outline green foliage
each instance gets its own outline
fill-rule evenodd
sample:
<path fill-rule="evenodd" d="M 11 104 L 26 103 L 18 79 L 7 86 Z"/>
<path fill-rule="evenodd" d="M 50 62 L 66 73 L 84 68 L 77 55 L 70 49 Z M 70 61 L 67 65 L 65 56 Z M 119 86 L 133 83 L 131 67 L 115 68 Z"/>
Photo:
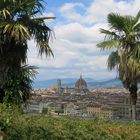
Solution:
<path fill-rule="evenodd" d="M 9 106 L 8 109 L 5 105 L 1 105 L 0 108 L 0 112 L 2 116 L 0 116 L 0 128 L 5 132 L 7 136 L 5 139 L 8 140 L 138 140 L 140 139 L 139 130 L 140 132 L 140 127 L 139 122 L 123 122 L 107 120 L 99 118 L 91 119 L 69 118 L 71 117 L 53 117 L 44 115 L 40 116 L 40 115 L 36 116 L 28 115 L 23 115 L 14 110 L 18 110 L 19 109 L 14 106 Z M 7 120 L 3 118 L 9 118 L 10 116 L 10 122 L 9 120 L 7 124 Z"/>
<path fill-rule="evenodd" d="M 8 104 L 0 104 L 0 131 L 7 132 L 11 126 L 13 122 L 12 123 L 13 119 L 13 118 L 17 118 L 18 116 L 22 114 L 23 111 L 22 110 L 20 106 L 18 106 L 12 105 L 12 106 Z"/>
<path fill-rule="evenodd" d="M 139 11 L 136 16 L 129 16 L 131 15 L 124 16 L 118 15 L 120 14 L 112 13 L 108 14 L 107 21 L 108 19 L 109 28 L 108 30 L 102 29 L 100 29 L 100 32 L 105 35 L 105 40 L 97 45 L 100 48 L 104 50 L 105 49 L 109 49 L 113 50 L 111 54 L 109 55 L 107 63 L 108 63 L 108 69 L 111 70 L 115 69 L 117 70 L 119 79 L 121 80 L 124 87 L 129 90 L 130 94 L 130 104 L 135 106 L 136 104 L 137 98 L 138 82 L 140 82 L 140 11 Z M 132 118 L 135 119 L 135 110 L 131 105 L 132 114 Z"/>
<path fill-rule="evenodd" d="M 17 44 L 17 42 L 21 42 L 20 46 L 18 47 L 22 47 L 24 45 L 22 44 L 27 44 L 27 41 L 34 38 L 37 43 L 37 45 L 39 49 L 39 54 L 45 53 L 47 55 L 53 55 L 51 48 L 49 46 L 49 40 L 51 36 L 51 29 L 45 24 L 45 20 L 52 19 L 55 17 L 39 17 L 38 19 L 38 15 L 40 15 L 45 8 L 43 5 L 44 0 L 16 0 L 0 0 L 0 40 L 4 42 L 5 43 L 7 37 L 9 42 L 11 42 L 11 40 L 14 40 Z"/>
<path fill-rule="evenodd" d="M 108 60 L 108 68 L 109 70 L 113 70 L 115 67 L 119 67 L 120 59 L 118 53 L 118 51 L 114 51 L 116 52 L 113 52 L 109 55 Z"/>
<path fill-rule="evenodd" d="M 43 6 L 44 0 L 0 0 L 0 101 L 3 102 L 9 102 L 17 104 L 21 104 L 23 102 L 28 98 L 30 89 L 31 89 L 31 83 L 32 75 L 34 71 L 32 67 L 30 67 L 26 68 L 21 67 L 27 63 L 27 51 L 30 46 L 28 46 L 28 41 L 32 39 L 36 42 L 38 50 L 39 55 L 53 56 L 53 53 L 49 45 L 49 42 L 52 36 L 51 31 L 51 30 L 46 24 L 46 20 L 55 18 L 53 17 L 42 17 L 41 14 L 43 11 L 45 7 Z M 32 71 L 31 75 L 31 72 L 28 71 Z M 26 73 L 25 70 L 26 69 Z"/>
<path fill-rule="evenodd" d="M 48 108 L 43 108 L 42 112 L 43 114 L 47 114 L 48 112 Z"/>
<path fill-rule="evenodd" d="M 1 102 L 3 102 L 8 103 L 22 105 L 20 104 L 24 102 L 29 98 L 29 94 L 31 89 L 32 79 L 36 78 L 35 77 L 36 72 L 37 73 L 35 69 L 35 67 L 24 65 L 26 66 L 22 66 L 18 72 L 16 72 L 8 74 L 9 76 L 7 80 L 2 84 L 1 83 L 1 87 L 3 90 L 3 97 L 1 94 Z"/>
<path fill-rule="evenodd" d="M 118 67 L 118 63 L 121 68 L 121 69 L 125 69 L 125 71 L 128 71 L 130 79 L 129 77 L 129 80 L 131 85 L 134 80 L 135 82 L 136 77 L 138 77 L 140 69 L 140 42 L 139 44 L 140 38 L 140 16 L 140 12 L 137 12 L 139 13 L 135 16 L 122 16 L 118 14 L 114 13 L 112 13 L 108 14 L 108 17 L 107 17 L 109 25 L 109 30 L 101 29 L 100 30 L 101 33 L 105 35 L 105 40 L 97 45 L 100 48 L 104 50 L 105 49 L 111 49 L 116 51 L 117 49 L 117 53 L 115 55 L 114 51 L 109 57 L 108 62 L 108 66 L 111 71 L 114 68 Z M 126 74 L 127 72 L 122 75 L 126 77 L 129 76 Z"/>

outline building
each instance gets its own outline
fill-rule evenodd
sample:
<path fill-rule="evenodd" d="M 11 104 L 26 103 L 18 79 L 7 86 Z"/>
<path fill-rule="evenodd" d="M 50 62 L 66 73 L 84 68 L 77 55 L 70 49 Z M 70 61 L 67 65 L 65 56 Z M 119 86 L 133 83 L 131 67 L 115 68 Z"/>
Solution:
<path fill-rule="evenodd" d="M 86 81 L 82 78 L 82 74 L 79 79 L 75 82 L 75 87 L 71 87 L 65 86 L 67 87 L 63 87 L 62 88 L 61 81 L 59 78 L 57 81 L 57 92 L 55 92 L 59 94 L 66 93 L 75 93 L 73 94 L 78 93 L 83 94 L 81 93 L 85 94 L 89 93 L 89 90 L 88 90 Z"/>
<path fill-rule="evenodd" d="M 84 93 L 88 92 L 87 85 L 86 81 L 82 78 L 82 76 L 80 76 L 80 78 L 76 81 L 75 86 L 75 91 L 77 92 Z"/>
<path fill-rule="evenodd" d="M 113 111 L 111 107 L 107 106 L 103 106 L 99 104 L 90 104 L 87 106 L 87 110 L 88 116 L 101 117 L 108 118 L 112 118 L 113 116 Z"/>

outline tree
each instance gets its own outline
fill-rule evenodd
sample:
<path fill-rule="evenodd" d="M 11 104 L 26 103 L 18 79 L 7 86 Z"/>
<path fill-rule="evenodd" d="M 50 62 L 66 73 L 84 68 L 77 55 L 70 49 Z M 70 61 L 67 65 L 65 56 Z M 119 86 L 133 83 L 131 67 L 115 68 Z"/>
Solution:
<path fill-rule="evenodd" d="M 40 16 L 44 9 L 43 4 L 44 0 L 0 0 L 0 91 L 3 91 L 3 88 L 7 82 L 7 81 L 12 80 L 12 77 L 10 73 L 15 74 L 16 74 L 21 71 L 21 66 L 25 65 L 27 60 L 27 51 L 29 47 L 27 42 L 32 39 L 36 41 L 39 53 L 39 55 L 46 54 L 46 56 L 50 56 L 51 54 L 53 57 L 53 53 L 49 45 L 49 41 L 51 36 L 51 29 L 45 24 L 45 20 L 53 18 L 54 17 L 40 17 Z"/>
<path fill-rule="evenodd" d="M 3 89 L 2 89 L 1 93 L 3 93 L 3 97 L 1 94 L 0 102 L 8 103 L 12 104 L 21 105 L 23 103 L 29 98 L 31 89 L 32 89 L 32 80 L 34 79 L 37 72 L 35 69 L 36 69 L 36 67 L 25 65 L 23 66 L 19 69 L 18 73 L 14 72 L 12 73 L 8 73 L 8 74 L 10 77 L 10 79 L 6 81 L 3 85 Z"/>
<path fill-rule="evenodd" d="M 135 17 L 131 16 L 122 16 L 118 14 L 112 13 L 108 15 L 109 30 L 101 29 L 100 32 L 104 34 L 105 34 L 105 40 L 97 45 L 99 48 L 104 49 L 111 49 L 114 51 L 109 55 L 108 60 L 108 66 L 109 70 L 116 69 L 118 70 L 120 80 L 121 80 L 125 88 L 129 90 L 130 94 L 130 98 L 132 111 L 132 118 L 135 119 L 136 117 L 136 110 L 137 92 L 138 88 L 137 85 L 138 81 L 139 83 L 140 75 L 140 23 L 139 21 L 140 17 L 140 13 L 139 11 Z"/>

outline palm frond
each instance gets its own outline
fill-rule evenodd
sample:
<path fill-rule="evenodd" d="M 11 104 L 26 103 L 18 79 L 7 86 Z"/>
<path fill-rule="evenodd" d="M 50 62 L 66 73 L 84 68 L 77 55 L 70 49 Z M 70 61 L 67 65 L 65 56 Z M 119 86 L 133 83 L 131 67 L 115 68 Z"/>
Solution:
<path fill-rule="evenodd" d="M 50 19 L 55 19 L 57 17 L 40 17 L 36 18 L 33 18 L 33 20 L 38 21 L 42 21 Z"/>
<path fill-rule="evenodd" d="M 21 66 L 20 71 L 22 72 L 20 72 L 23 76 L 27 77 L 31 77 L 29 78 L 34 79 L 35 78 L 37 73 L 39 73 L 37 71 L 38 67 L 34 66 L 25 65 Z"/>
<path fill-rule="evenodd" d="M 113 40 L 108 40 L 100 43 L 96 45 L 98 46 L 96 47 L 103 49 L 103 50 L 106 49 L 114 49 L 118 48 L 119 44 L 119 42 L 120 41 L 116 40 L 111 39 Z"/>
<path fill-rule="evenodd" d="M 30 39 L 30 38 L 34 38 L 37 43 L 37 47 L 39 48 L 40 47 L 39 51 L 39 55 L 42 55 L 44 52 L 46 56 L 54 55 L 49 45 L 49 42 L 52 36 L 51 29 L 45 24 L 45 20 L 52 19 L 56 18 L 54 17 L 38 17 L 39 12 L 44 9 L 43 8 L 42 2 L 43 4 L 44 0 L 26 0 L 16 1 L 12 1 L 12 3 L 11 5 L 9 0 L 5 4 L 4 0 L 3 1 L 3 2 L 6 6 L 7 5 L 9 12 L 11 15 L 10 20 L 8 17 L 5 21 L 1 21 L 0 26 L 2 32 L 3 30 L 3 34 L 12 38 L 14 38 L 18 41 L 26 41 Z M 2 8 L 3 10 L 4 6 L 4 4 Z M 5 14 L 4 15 L 5 17 Z"/>
<path fill-rule="evenodd" d="M 124 31 L 125 27 L 125 22 L 124 17 L 123 17 L 116 13 L 110 13 L 108 16 L 108 22 L 111 28 L 116 30 L 119 31 Z"/>
<path fill-rule="evenodd" d="M 39 55 L 41 55 L 45 54 L 47 56 L 54 56 L 52 51 L 49 45 L 49 42 L 52 36 L 52 32 L 50 28 L 47 26 L 45 24 L 43 20 L 44 19 L 39 18 L 41 19 L 34 20 L 34 19 L 29 20 L 31 21 L 30 24 L 28 24 L 30 31 L 30 33 L 34 39 L 35 39 L 37 43 L 37 47 L 39 48 Z"/>
<path fill-rule="evenodd" d="M 140 62 L 140 43 L 136 46 L 135 47 L 133 50 L 132 54 L 134 58 L 135 59 Z"/>
<path fill-rule="evenodd" d="M 102 33 L 106 35 L 113 35 L 111 36 L 115 35 L 116 37 L 116 33 L 111 31 L 107 30 L 101 28 L 100 31 Z"/>
<path fill-rule="evenodd" d="M 118 67 L 118 66 L 120 62 L 120 58 L 118 52 L 119 51 L 114 51 L 116 52 L 112 52 L 109 56 L 107 61 L 108 67 L 109 70 L 113 70 L 114 68 Z"/>
<path fill-rule="evenodd" d="M 138 23 L 132 28 L 136 31 L 139 31 L 140 29 L 140 23 Z M 140 37 L 140 32 L 139 35 Z"/>
<path fill-rule="evenodd" d="M 135 24 L 139 21 L 140 17 L 140 9 L 139 11 L 135 17 Z"/>
<path fill-rule="evenodd" d="M 19 41 L 23 41 L 30 38 L 30 34 L 27 27 L 19 23 L 13 22 L 14 23 L 6 22 L 4 24 L 0 26 L 0 28 L 3 28 L 3 34 L 6 34 L 9 39 L 12 38 L 14 38 Z"/>
<path fill-rule="evenodd" d="M 38 55 L 42 56 L 44 54 L 47 56 L 45 57 L 52 56 L 54 57 L 53 51 L 51 49 L 49 45 L 45 42 L 40 42 L 38 49 L 39 49 Z"/>
<path fill-rule="evenodd" d="M 10 12 L 6 9 L 5 8 L 1 10 L 0 11 L 0 16 L 1 20 L 2 18 L 6 19 L 7 17 L 11 16 Z"/>
<path fill-rule="evenodd" d="M 119 35 L 116 34 L 116 32 L 108 30 L 102 29 L 101 27 L 100 32 L 101 33 L 105 34 L 105 40 L 106 38 L 111 39 L 119 39 L 120 38 Z"/>

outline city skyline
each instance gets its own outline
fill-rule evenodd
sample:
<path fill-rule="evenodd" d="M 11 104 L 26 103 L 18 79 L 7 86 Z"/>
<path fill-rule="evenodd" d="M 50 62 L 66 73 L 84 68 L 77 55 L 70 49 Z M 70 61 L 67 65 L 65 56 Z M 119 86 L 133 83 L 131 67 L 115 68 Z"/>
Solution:
<path fill-rule="evenodd" d="M 110 0 L 106 1 L 98 0 L 87 0 L 86 2 L 83 0 L 62 0 L 59 2 L 56 0 L 52 1 L 48 0 L 46 6 L 47 11 L 43 12 L 43 16 L 55 16 L 56 18 L 55 20 L 51 20 L 47 22 L 48 26 L 54 31 L 55 36 L 52 42 L 49 43 L 54 53 L 55 57 L 46 59 L 45 57 L 37 57 L 37 50 L 32 47 L 36 45 L 32 39 L 29 43 L 31 47 L 28 54 L 28 62 L 30 65 L 34 65 L 39 67 L 37 78 L 36 80 L 44 80 L 60 78 L 78 78 L 81 73 L 85 77 L 101 80 L 99 79 L 110 79 L 115 78 L 117 74 L 115 71 L 111 72 L 107 70 L 106 62 L 109 52 L 110 51 L 102 51 L 95 46 L 99 43 L 104 40 L 104 36 L 99 33 L 99 28 L 108 28 L 106 19 L 108 14 L 112 12 L 116 12 L 122 15 L 127 14 L 134 15 L 138 12 L 139 8 L 139 0 Z"/>

